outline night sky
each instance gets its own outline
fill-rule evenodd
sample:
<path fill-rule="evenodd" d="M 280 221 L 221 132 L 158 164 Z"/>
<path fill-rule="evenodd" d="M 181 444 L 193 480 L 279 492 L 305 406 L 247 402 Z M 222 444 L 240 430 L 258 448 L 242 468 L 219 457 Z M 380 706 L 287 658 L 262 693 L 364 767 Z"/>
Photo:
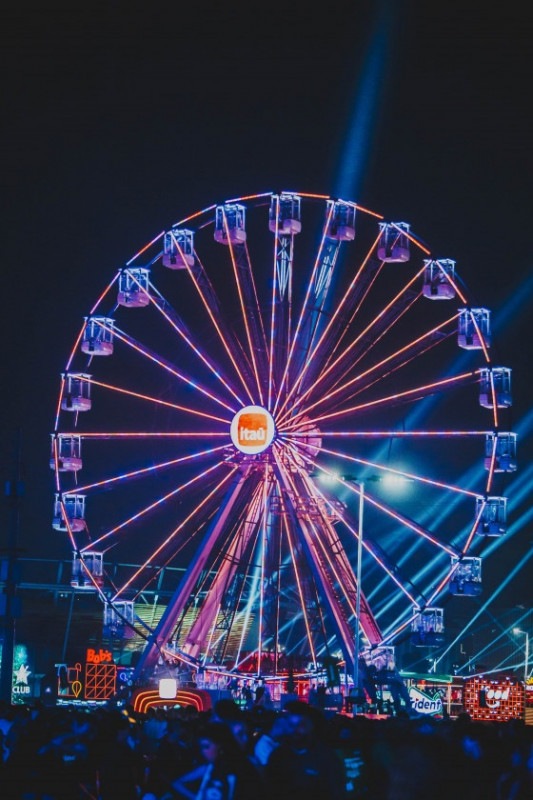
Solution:
<path fill-rule="evenodd" d="M 531 231 L 533 160 L 533 115 L 531 109 L 533 12 L 523 4 L 489 7 L 486 3 L 378 2 L 228 2 L 27 2 L 23 0 L 4 10 L 1 23 L 2 95 L 1 149 L 2 157 L 3 393 L 1 428 L 2 479 L 13 477 L 15 431 L 20 430 L 25 497 L 21 509 L 19 543 L 23 556 L 69 557 L 59 534 L 51 529 L 53 486 L 47 460 L 60 376 L 83 317 L 116 270 L 158 232 L 196 210 L 243 194 L 282 189 L 345 196 L 392 219 L 406 220 L 441 256 L 456 259 L 459 273 L 480 305 L 493 309 L 494 362 L 513 368 L 514 430 L 518 432 L 518 470 L 531 469 L 533 451 L 530 382 L 533 347 L 531 308 L 533 293 Z M 531 493 L 509 500 L 513 533 L 487 572 L 495 586 L 532 547 Z M 531 606 L 531 560 L 498 602 L 500 607 Z"/>

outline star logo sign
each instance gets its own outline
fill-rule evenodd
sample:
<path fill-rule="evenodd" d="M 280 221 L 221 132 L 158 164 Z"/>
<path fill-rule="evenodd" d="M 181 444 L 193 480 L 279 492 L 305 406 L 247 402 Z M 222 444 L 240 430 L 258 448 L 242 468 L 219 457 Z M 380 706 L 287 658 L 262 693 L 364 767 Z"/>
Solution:
<path fill-rule="evenodd" d="M 15 679 L 17 684 L 23 684 L 28 685 L 28 679 L 31 672 L 26 665 L 22 664 L 18 669 L 19 670 L 14 671 Z"/>

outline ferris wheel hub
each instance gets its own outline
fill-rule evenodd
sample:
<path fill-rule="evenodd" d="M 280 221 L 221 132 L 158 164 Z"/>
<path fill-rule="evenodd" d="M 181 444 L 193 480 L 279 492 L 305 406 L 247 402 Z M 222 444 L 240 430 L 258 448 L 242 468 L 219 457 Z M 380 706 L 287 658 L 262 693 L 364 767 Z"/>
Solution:
<path fill-rule="evenodd" d="M 231 423 L 230 433 L 233 444 L 239 451 L 245 454 L 256 454 L 264 451 L 270 446 L 274 438 L 276 430 L 272 415 L 262 406 L 250 405 L 243 408 L 235 415 Z"/>

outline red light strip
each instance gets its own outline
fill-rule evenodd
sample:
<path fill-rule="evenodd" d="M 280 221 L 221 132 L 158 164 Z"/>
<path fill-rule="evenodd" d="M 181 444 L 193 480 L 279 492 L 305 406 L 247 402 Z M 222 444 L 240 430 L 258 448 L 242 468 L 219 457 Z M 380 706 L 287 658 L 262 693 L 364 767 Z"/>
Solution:
<path fill-rule="evenodd" d="M 313 662 L 316 663 L 316 655 L 313 643 L 311 628 L 307 611 L 301 576 L 300 576 L 295 556 L 298 551 L 297 543 L 293 541 L 293 537 L 284 514 L 284 524 L 288 543 L 290 555 L 292 561 L 294 574 L 297 585 L 301 611 L 304 621 L 309 648 L 312 654 Z M 283 477 L 286 485 L 292 486 L 292 491 L 295 492 L 295 488 L 289 471 L 285 467 L 282 459 L 275 451 L 274 456 L 280 473 Z M 283 497 L 282 487 L 280 485 L 280 497 Z"/>
<path fill-rule="evenodd" d="M 162 699 L 157 691 L 147 691 L 138 693 L 134 700 L 134 708 L 135 712 L 144 714 L 150 708 L 155 706 L 170 705 L 191 705 L 195 707 L 197 711 L 206 711 L 209 707 L 204 701 L 201 695 L 193 692 L 189 692 L 179 689 L 175 699 Z"/>
<path fill-rule="evenodd" d="M 322 235 L 320 246 L 314 263 L 311 276 L 307 286 L 305 297 L 300 310 L 295 332 L 293 336 L 282 379 L 280 385 L 284 385 L 287 378 L 297 344 L 300 332 L 308 305 L 309 299 L 314 285 L 317 272 L 321 263 L 321 256 L 324 246 L 327 231 L 333 214 L 334 204 L 331 202 L 328 212 Z M 274 414 L 278 409 L 277 401 L 274 407 Z M 287 401 L 287 397 L 281 407 L 282 410 L 285 406 Z"/>
<path fill-rule="evenodd" d="M 241 399 L 232 388 L 224 379 L 220 373 L 207 357 L 193 342 L 157 301 L 155 295 L 150 295 L 150 301 L 153 305 L 188 346 L 207 367 L 215 378 L 220 381 L 225 388 L 241 406 L 243 404 Z M 185 254 L 172 233 L 172 238 L 176 247 L 185 263 Z M 221 400 L 216 400 L 222 405 L 229 409 Z M 204 389 L 199 389 L 203 392 L 208 393 Z M 194 384 L 195 388 L 199 388 L 195 382 Z M 185 382 L 190 382 L 186 377 Z M 158 297 L 162 298 L 158 291 Z M 230 410 L 234 413 L 234 409 Z"/>
<path fill-rule="evenodd" d="M 251 334 L 248 316 L 246 310 L 244 299 L 233 247 L 229 233 L 227 218 L 225 212 L 223 212 L 224 227 L 228 243 L 233 271 L 241 310 L 242 318 L 244 323 L 247 341 L 258 393 L 260 398 L 260 403 L 264 405 L 264 399 L 262 393 L 262 387 L 259 374 L 254 345 Z M 253 276 L 250 269 L 249 274 L 250 279 L 253 284 Z"/>
<path fill-rule="evenodd" d="M 221 422 L 229 426 L 230 420 L 225 419 L 190 408 L 158 399 L 152 396 L 146 395 L 109 384 L 97 381 L 91 378 L 80 376 L 80 380 L 113 391 L 133 397 L 176 410 L 182 411 L 214 421 Z"/>
<path fill-rule="evenodd" d="M 210 212 L 216 208 L 216 204 L 212 204 L 204 209 L 196 212 L 185 218 L 178 223 L 176 225 L 181 227 L 192 220 L 197 219 L 201 216 Z"/>
<path fill-rule="evenodd" d="M 412 243 L 425 253 L 426 255 L 430 255 L 430 251 L 426 247 L 422 245 L 420 241 L 416 238 L 408 231 L 399 227 L 396 223 L 393 222 L 389 224 L 396 229 L 400 235 L 404 236 Z"/>
<path fill-rule="evenodd" d="M 479 497 L 479 493 L 471 491 L 449 484 L 440 481 L 436 481 L 416 474 L 384 466 L 378 463 L 355 457 L 324 447 L 321 447 L 322 452 L 348 462 L 355 464 L 383 471 L 387 474 L 391 474 L 421 483 L 427 484 L 434 487 L 455 492 L 462 495 L 475 498 Z M 339 479 L 337 475 L 327 470 L 320 469 L 327 475 Z"/>
<path fill-rule="evenodd" d="M 275 242 L 273 259 L 271 309 L 270 330 L 269 355 L 268 373 L 269 377 L 268 384 L 268 398 L 267 407 L 270 412 L 272 408 L 273 377 L 274 361 L 274 346 L 276 326 L 275 324 L 277 305 L 276 298 L 278 287 L 278 265 L 277 261 L 278 257 L 279 225 L 279 194 L 276 197 L 276 219 Z"/>
<path fill-rule="evenodd" d="M 136 253 L 126 264 L 127 267 L 131 265 L 133 261 L 134 261 L 141 255 L 145 252 L 156 242 L 164 236 L 165 231 L 161 231 L 161 232 Z"/>
<path fill-rule="evenodd" d="M 309 355 L 303 369 L 289 392 L 287 397 L 280 409 L 279 414 L 281 415 L 291 399 L 298 390 L 317 352 L 334 324 L 344 308 L 353 289 L 360 277 L 369 260 L 374 249 L 379 241 L 380 236 L 379 233 L 361 264 L 357 272 L 336 308 L 321 336 Z M 315 387 L 317 382 L 315 382 L 299 397 L 300 401 L 303 401 Z"/>
<path fill-rule="evenodd" d="M 303 397 L 308 396 L 310 392 L 320 385 L 320 380 L 324 379 L 352 350 L 363 337 L 369 333 L 378 320 L 383 318 L 399 299 L 421 275 L 423 272 L 423 269 L 416 273 L 413 277 L 366 327 L 358 336 L 353 339 L 350 343 L 329 365 L 321 374 L 317 380 L 305 393 Z M 315 407 L 318 403 L 333 396 L 346 387 L 343 385 L 320 400 L 308 407 L 306 411 Z M 370 369 L 368 372 L 378 369 L 380 366 L 394 356 L 389 356 L 381 362 Z M 420 337 L 413 344 L 434 332 L 442 326 L 438 326 Z M 348 386 L 360 379 L 360 375 L 345 384 Z M 398 353 L 405 351 L 411 344 L 399 349 Z M 454 316 L 444 324 L 448 324 L 458 316 Z"/>
<path fill-rule="evenodd" d="M 199 284 L 192 270 L 188 267 L 188 271 L 200 298 L 207 313 L 231 362 L 240 381 L 251 403 L 253 403 L 253 397 L 245 382 L 243 377 L 224 335 L 206 298 L 203 293 Z M 205 276 L 205 270 L 199 259 L 198 261 Z"/>
<path fill-rule="evenodd" d="M 410 397 L 418 393 L 431 391 L 451 384 L 467 377 L 472 373 L 464 373 L 461 375 L 455 376 L 400 392 L 372 401 L 343 409 L 313 418 L 313 423 L 329 419 L 335 419 L 346 414 L 382 405 L 391 401 Z"/>
<path fill-rule="evenodd" d="M 468 552 L 469 548 L 477 530 L 486 505 L 485 501 L 480 507 L 478 514 L 477 514 L 463 549 L 462 553 L 465 554 Z"/>
<path fill-rule="evenodd" d="M 450 284 L 461 300 L 465 305 L 467 301 L 465 296 L 462 292 L 459 286 L 455 281 L 451 279 L 449 275 L 443 268 L 438 260 L 434 263 L 436 263 L 440 270 L 444 275 L 446 279 Z"/>
<path fill-rule="evenodd" d="M 426 332 L 363 372 L 337 387 L 330 392 L 322 396 L 315 402 L 305 407 L 305 411 L 300 412 L 300 417 L 304 412 L 306 416 L 310 411 L 333 397 L 364 378 L 376 372 L 389 362 L 397 358 L 402 354 L 407 354 L 411 348 L 429 338 L 435 333 L 442 329 L 438 326 Z M 328 369 L 320 377 L 302 396 L 302 400 L 314 389 L 319 386 L 320 382 L 330 370 Z M 448 382 L 461 380 L 476 373 L 465 373 L 446 380 Z M 443 324 L 448 325 L 456 319 L 456 314 Z M 430 389 L 440 385 L 444 382 L 429 385 Z M 291 420 L 292 423 L 297 420 L 299 415 L 295 415 Z"/>
<path fill-rule="evenodd" d="M 415 605 L 415 600 L 408 590 L 387 566 L 371 548 L 367 542 L 363 539 L 362 546 L 373 559 L 397 586 L 410 601 Z M 336 512 L 346 527 L 357 541 L 359 537 L 359 533 L 350 524 L 338 509 Z M 359 487 L 343 482 L 343 486 L 347 486 L 351 492 L 359 496 Z M 332 472 L 323 468 L 322 472 L 332 478 L 339 478 Z M 346 598 L 352 607 L 353 605 L 347 596 Z M 323 500 L 326 502 L 326 498 L 319 493 Z M 344 584 L 341 580 L 340 585 L 344 589 Z M 355 614 L 355 609 L 353 606 L 351 611 Z M 386 512 L 385 507 L 379 509 Z M 316 486 L 312 488 L 316 493 Z M 365 500 L 367 499 L 365 494 Z"/>
<path fill-rule="evenodd" d="M 178 438 L 190 438 L 192 439 L 201 437 L 209 439 L 213 437 L 228 437 L 228 433 L 211 431 L 199 432 L 179 432 L 175 431 L 167 432 L 158 432 L 152 431 L 138 432 L 81 432 L 75 431 L 71 433 L 63 430 L 59 435 L 64 436 L 79 436 L 83 439 L 91 440 L 103 439 L 107 440 L 118 439 L 155 438 L 167 439 Z M 202 451 L 208 454 L 211 450 Z M 221 446 L 214 449 L 218 450 Z"/>
<path fill-rule="evenodd" d="M 77 492 L 87 492 L 95 488 L 99 488 L 103 486 L 108 486 L 114 483 L 119 482 L 163 469 L 172 466 L 199 458 L 207 455 L 211 455 L 226 449 L 226 445 L 220 445 L 220 446 L 178 458 L 156 464 L 121 474 L 114 477 L 82 486 L 77 488 Z"/>
<path fill-rule="evenodd" d="M 298 550 L 297 546 L 297 542 L 293 542 L 286 515 L 283 515 L 282 522 L 285 529 L 285 533 L 289 546 L 289 552 L 293 566 L 293 570 L 297 586 L 297 589 L 306 632 L 307 639 L 313 663 L 316 667 L 317 659 L 308 616 L 306 610 L 306 604 L 303 591 L 301 578 L 296 563 L 295 554 Z M 283 469 L 282 463 L 278 462 L 279 470 Z"/>
<path fill-rule="evenodd" d="M 87 321 L 84 320 L 82 327 L 76 339 L 64 371 L 68 372 L 73 359 L 78 349 L 79 344 L 81 340 L 87 324 Z M 119 270 L 108 285 L 103 291 L 89 313 L 92 315 L 101 302 L 118 279 L 120 272 Z"/>
<path fill-rule="evenodd" d="M 417 272 L 393 298 L 389 302 L 379 313 L 335 360 L 329 366 L 323 374 L 325 376 L 334 369 L 341 359 L 343 359 L 364 336 L 369 333 L 378 320 L 383 318 L 394 305 L 423 274 L 423 268 Z M 450 319 L 455 319 L 456 315 Z"/>
<path fill-rule="evenodd" d="M 234 414 L 235 410 L 224 402 L 219 398 L 180 372 L 175 368 L 141 346 L 119 329 L 114 329 L 115 336 L 144 357 L 153 362 L 180 380 L 201 393 Z"/>
<path fill-rule="evenodd" d="M 115 601 L 125 589 L 127 589 L 140 574 L 146 565 L 160 553 L 167 545 L 203 507 L 233 476 L 237 467 L 226 475 L 203 499 L 189 515 L 183 519 L 180 523 L 162 543 L 151 554 L 145 562 L 114 595 L 111 602 Z M 192 480 L 195 481 L 203 477 L 203 474 Z"/>
<path fill-rule="evenodd" d="M 181 485 L 171 491 L 162 497 L 155 501 L 110 530 L 103 534 L 91 543 L 91 547 L 98 545 L 136 520 L 144 516 L 155 508 L 161 505 L 169 499 L 195 483 L 209 473 L 215 470 L 225 462 L 220 462 L 210 467 Z"/>

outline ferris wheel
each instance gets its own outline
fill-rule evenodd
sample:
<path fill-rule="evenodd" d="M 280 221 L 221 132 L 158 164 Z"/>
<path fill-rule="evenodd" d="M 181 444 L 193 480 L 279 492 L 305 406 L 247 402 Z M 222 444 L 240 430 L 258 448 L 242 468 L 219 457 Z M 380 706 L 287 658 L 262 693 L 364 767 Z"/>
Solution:
<path fill-rule="evenodd" d="M 368 649 L 394 644 L 407 635 L 423 646 L 444 642 L 446 596 L 482 592 L 482 547 L 487 537 L 501 536 L 506 528 L 505 477 L 516 469 L 516 437 L 504 422 L 511 403 L 511 369 L 491 364 L 490 310 L 472 305 L 453 259 L 434 254 L 408 223 L 392 221 L 349 200 L 288 191 L 257 194 L 214 204 L 166 228 L 117 270 L 85 317 L 61 377 L 49 462 L 54 474 L 53 528 L 64 534 L 72 555 L 72 585 L 79 591 L 94 591 L 102 601 L 104 634 L 138 638 L 139 674 L 149 672 L 161 657 L 191 666 L 245 674 L 277 675 L 290 670 L 311 674 L 328 655 L 343 658 L 349 671 L 354 667 L 354 636 Z"/>

